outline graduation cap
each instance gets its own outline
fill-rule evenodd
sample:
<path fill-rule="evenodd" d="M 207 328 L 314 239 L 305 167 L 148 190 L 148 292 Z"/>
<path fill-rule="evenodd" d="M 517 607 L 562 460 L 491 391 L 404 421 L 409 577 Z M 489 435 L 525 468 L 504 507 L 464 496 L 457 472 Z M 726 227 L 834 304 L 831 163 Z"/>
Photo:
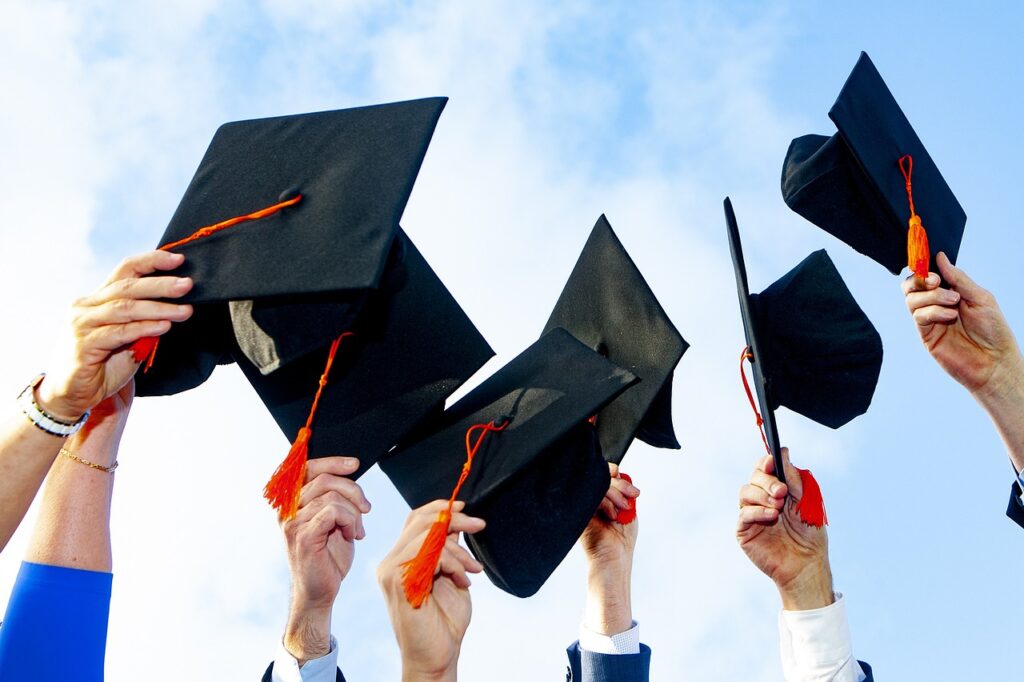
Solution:
<path fill-rule="evenodd" d="M 357 478 L 419 424 L 443 411 L 445 400 L 493 355 L 493 351 L 406 234 L 399 230 L 386 275 L 341 338 L 266 375 L 237 346 L 233 357 L 287 437 L 293 438 L 315 418 L 315 433 L 306 444 L 308 458 L 345 454 L 360 458 L 360 468 L 352 477 Z M 327 376 L 314 411 L 320 377 Z M 321 309 L 313 319 L 325 317 Z"/>
<path fill-rule="evenodd" d="M 728 236 L 735 272 L 740 309 L 748 347 L 742 358 L 751 360 L 759 423 L 767 450 L 775 459 L 775 475 L 785 483 L 780 441 L 773 411 L 784 406 L 822 425 L 838 428 L 866 411 L 871 401 L 880 371 L 883 352 L 880 336 L 854 299 L 826 252 L 822 250 L 812 253 L 794 268 L 759 294 L 750 294 L 739 233 L 731 201 L 726 197 L 724 204 Z M 753 397 L 748 386 L 747 392 L 753 406 Z"/>
<path fill-rule="evenodd" d="M 673 429 L 671 410 L 673 372 L 688 345 L 673 325 L 651 289 L 614 232 L 606 217 L 602 215 L 595 225 L 545 327 L 545 332 L 558 327 L 564 328 L 586 345 L 637 376 L 641 383 L 602 408 L 595 421 L 604 456 L 610 462 L 620 463 L 634 437 L 656 447 L 676 449 L 680 447 Z"/>
<path fill-rule="evenodd" d="M 638 380 L 634 375 L 591 350 L 564 330 L 556 327 L 379 462 L 381 467 L 412 508 L 437 499 L 450 499 L 448 511 L 441 514 L 416 558 L 406 565 L 404 581 L 407 598 L 417 608 L 429 595 L 437 562 L 447 534 L 451 505 L 456 499 L 466 501 L 465 513 L 484 518 L 488 527 L 466 540 L 494 584 L 515 596 L 526 597 L 535 594 L 573 546 L 606 493 L 611 480 L 594 425 L 588 419 Z"/>
<path fill-rule="evenodd" d="M 172 274 L 194 278 L 194 288 L 178 302 L 194 304 L 194 317 L 160 337 L 158 354 L 154 355 L 153 340 L 135 346 L 136 359 L 149 358 L 147 371 L 136 377 L 139 395 L 168 395 L 193 388 L 207 379 L 217 364 L 232 362 L 232 349 L 238 344 L 248 359 L 267 373 L 324 346 L 350 326 L 369 292 L 378 287 L 397 233 L 399 223 L 446 98 L 431 98 L 398 103 L 227 123 L 219 128 L 160 242 L 162 248 L 185 254 L 185 262 Z"/>
<path fill-rule="evenodd" d="M 863 52 L 829 113 L 839 132 L 832 136 L 808 135 L 793 139 L 784 160 L 781 183 L 784 200 L 794 211 L 898 275 L 907 264 L 920 278 L 937 269 L 930 253 L 944 252 L 955 264 L 967 216 L 867 54 Z M 921 208 L 923 218 L 917 214 L 915 208 Z"/>

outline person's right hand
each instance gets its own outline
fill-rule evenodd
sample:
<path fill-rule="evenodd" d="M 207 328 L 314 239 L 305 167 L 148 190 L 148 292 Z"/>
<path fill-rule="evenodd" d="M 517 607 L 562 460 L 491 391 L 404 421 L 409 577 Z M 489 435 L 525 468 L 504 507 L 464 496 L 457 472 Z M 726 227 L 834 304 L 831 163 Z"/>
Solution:
<path fill-rule="evenodd" d="M 1005 381 L 1024 381 L 1024 362 L 1014 336 L 992 294 L 979 286 L 960 269 L 952 265 L 944 253 L 939 253 L 936 260 L 941 274 L 952 288 L 941 289 L 939 273 L 930 273 L 925 281 L 911 276 L 902 283 L 907 306 L 913 316 L 924 345 L 942 368 L 972 393 L 995 390 Z"/>
<path fill-rule="evenodd" d="M 416 556 L 429 530 L 441 511 L 447 507 L 448 500 L 439 500 L 427 504 L 411 512 L 395 546 L 378 567 L 377 576 L 387 604 L 390 618 L 401 651 L 404 682 L 455 680 L 461 644 L 471 619 L 470 582 L 467 573 L 480 573 L 484 567 L 457 543 L 459 532 L 472 534 L 485 528 L 484 520 L 461 513 L 465 503 L 457 501 L 453 508 L 448 538 L 436 570 L 432 593 L 417 610 L 408 603 L 402 584 L 403 564 Z"/>
<path fill-rule="evenodd" d="M 808 610 L 827 606 L 834 602 L 826 530 L 809 525 L 802 521 L 796 509 L 796 503 L 803 496 L 800 473 L 790 464 L 788 448 L 781 448 L 788 486 L 775 476 L 773 457 L 766 455 L 759 460 L 749 482 L 741 488 L 737 538 L 741 547 L 753 564 L 776 583 L 785 610 Z"/>
<path fill-rule="evenodd" d="M 159 336 L 170 330 L 172 322 L 184 321 L 192 315 L 192 306 L 153 300 L 179 298 L 192 289 L 192 279 L 167 276 L 145 277 L 154 272 L 171 270 L 183 264 L 184 255 L 157 250 L 125 259 L 113 272 L 103 287 L 91 295 L 79 299 L 73 304 L 70 327 L 58 344 L 44 380 L 37 388 L 37 400 L 45 411 L 62 420 L 73 422 L 102 401 L 120 390 L 134 375 L 138 367 L 129 346 L 143 337 Z"/>

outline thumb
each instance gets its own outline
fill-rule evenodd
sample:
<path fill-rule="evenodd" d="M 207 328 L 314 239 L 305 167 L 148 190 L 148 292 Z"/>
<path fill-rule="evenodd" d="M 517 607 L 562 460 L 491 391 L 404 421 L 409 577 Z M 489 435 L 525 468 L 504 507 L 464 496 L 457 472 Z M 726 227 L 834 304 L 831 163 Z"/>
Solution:
<path fill-rule="evenodd" d="M 953 265 L 944 252 L 940 252 L 936 259 L 939 271 L 945 281 L 949 283 L 952 289 L 960 293 L 962 298 L 970 302 L 976 300 L 986 291 L 976 283 L 961 269 Z"/>

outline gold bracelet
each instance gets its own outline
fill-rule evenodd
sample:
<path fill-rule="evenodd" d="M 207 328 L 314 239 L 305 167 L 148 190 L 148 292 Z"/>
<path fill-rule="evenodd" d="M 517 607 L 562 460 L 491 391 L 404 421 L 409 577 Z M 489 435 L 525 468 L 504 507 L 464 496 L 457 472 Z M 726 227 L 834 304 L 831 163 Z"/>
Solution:
<path fill-rule="evenodd" d="M 64 456 L 74 461 L 92 468 L 112 475 L 118 466 L 118 462 L 116 461 L 109 467 L 94 463 L 79 457 L 72 453 L 64 447 L 60 447 L 59 454 Z"/>

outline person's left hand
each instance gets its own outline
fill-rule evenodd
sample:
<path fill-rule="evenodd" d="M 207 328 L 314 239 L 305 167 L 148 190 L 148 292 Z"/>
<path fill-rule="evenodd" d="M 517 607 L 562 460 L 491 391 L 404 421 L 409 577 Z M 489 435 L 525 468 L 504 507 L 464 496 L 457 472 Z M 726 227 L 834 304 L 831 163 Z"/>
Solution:
<path fill-rule="evenodd" d="M 307 466 L 307 481 L 302 490 L 296 518 L 281 523 L 286 541 L 291 575 L 291 608 L 284 640 L 285 647 L 300 662 L 323 656 L 330 651 L 330 614 L 342 582 L 351 568 L 354 556 L 354 542 L 365 537 L 361 516 L 369 512 L 371 507 L 358 484 L 346 477 L 358 469 L 359 461 L 351 457 L 328 457 L 310 460 Z"/>
<path fill-rule="evenodd" d="M 586 627 L 596 633 L 609 635 L 621 633 L 632 627 L 631 596 L 631 572 L 639 522 L 635 519 L 626 526 L 615 521 L 619 511 L 630 509 L 630 500 L 634 500 L 640 495 L 640 490 L 620 476 L 617 465 L 609 464 L 612 480 L 604 499 L 580 539 L 588 562 L 588 593 L 585 620 Z"/>

